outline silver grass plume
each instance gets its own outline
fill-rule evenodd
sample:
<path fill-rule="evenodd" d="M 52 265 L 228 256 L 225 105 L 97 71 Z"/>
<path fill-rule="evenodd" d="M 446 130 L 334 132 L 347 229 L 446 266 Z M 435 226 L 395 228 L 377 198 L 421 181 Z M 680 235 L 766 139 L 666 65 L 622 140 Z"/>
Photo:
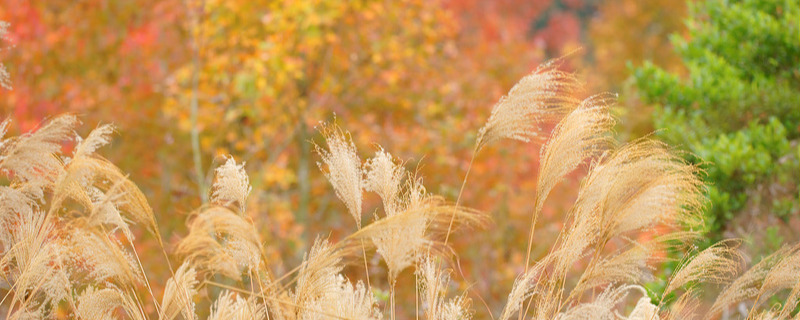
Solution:
<path fill-rule="evenodd" d="M 402 211 L 390 215 L 387 211 L 387 216 L 372 225 L 381 226 L 371 237 L 372 242 L 388 267 L 390 282 L 394 282 L 401 271 L 411 266 L 416 262 L 421 249 L 431 243 L 426 234 L 432 217 L 426 207 L 431 204 L 426 202 L 414 203 L 403 203 L 399 200 L 393 200 L 403 206 Z M 424 192 L 423 188 L 418 187 L 419 179 L 407 179 L 406 190 L 420 191 Z M 409 196 L 409 199 L 423 199 L 425 195 Z"/>
<path fill-rule="evenodd" d="M 786 246 L 764 258 L 737 278 L 732 281 L 730 285 L 723 289 L 717 297 L 706 316 L 712 318 L 721 313 L 725 309 L 732 305 L 751 299 L 758 297 L 762 286 L 765 280 L 774 268 L 790 255 L 794 248 Z"/>
<path fill-rule="evenodd" d="M 505 307 L 504 308 L 499 319 L 502 320 L 508 320 L 522 308 L 524 302 L 526 301 L 534 295 L 539 295 L 543 293 L 538 291 L 538 280 L 542 275 L 552 259 L 552 255 L 548 255 L 538 262 L 531 268 L 528 271 L 517 277 L 507 298 Z"/>
<path fill-rule="evenodd" d="M 578 81 L 572 74 L 558 70 L 558 60 L 539 66 L 535 71 L 521 79 L 511 90 L 494 105 L 491 114 L 486 123 L 479 131 L 476 149 L 480 149 L 484 146 L 504 138 L 528 142 L 534 139 L 542 139 L 543 123 L 547 121 L 559 118 L 577 106 L 579 101 L 571 95 L 581 87 Z"/>
<path fill-rule="evenodd" d="M 258 302 L 252 297 L 246 300 L 233 292 L 225 291 L 218 297 L 213 306 L 210 314 L 207 320 L 261 320 L 266 318 L 266 311 L 263 304 L 256 303 Z"/>
<path fill-rule="evenodd" d="M 224 164 L 216 169 L 216 174 L 215 181 L 212 186 L 211 202 L 218 205 L 225 206 L 235 204 L 240 213 L 243 213 L 246 206 L 246 200 L 252 189 L 249 182 L 249 178 L 244 169 L 244 163 L 237 165 L 233 157 L 229 157 Z"/>
<path fill-rule="evenodd" d="M 576 286 L 573 290 L 579 292 L 609 284 L 619 284 L 623 283 L 634 284 L 638 284 L 650 280 L 650 272 L 652 268 L 648 263 L 652 260 L 651 255 L 658 247 L 653 245 L 633 243 L 632 247 L 610 257 L 606 257 L 600 258 L 596 264 L 588 268 L 580 277 Z"/>
<path fill-rule="evenodd" d="M 253 226 L 241 216 L 225 207 L 211 206 L 193 214 L 188 223 L 189 234 L 179 242 L 177 249 L 178 255 L 185 257 L 192 267 L 201 272 L 219 273 L 236 280 L 240 280 L 243 269 L 258 268 L 260 262 L 261 252 L 260 242 Z"/>
<path fill-rule="evenodd" d="M 54 118 L 37 130 L 16 137 L 5 139 L 0 144 L 0 171 L 9 174 L 13 174 L 13 179 L 21 183 L 29 183 L 42 189 L 52 184 L 63 170 L 63 163 L 58 156 L 61 152 L 62 143 L 72 139 L 75 135 L 73 129 L 79 122 L 75 116 L 65 115 Z M 3 134 L 8 126 L 9 120 L 5 120 L 1 126 Z"/>
<path fill-rule="evenodd" d="M 667 294 L 687 284 L 699 281 L 710 283 L 725 284 L 735 277 L 744 259 L 738 249 L 738 242 L 730 241 L 725 241 L 714 244 L 710 247 L 703 250 L 683 263 L 670 279 L 668 285 L 665 289 L 663 294 Z"/>
<path fill-rule="evenodd" d="M 190 267 L 188 263 L 184 263 L 175 271 L 175 275 L 167 281 L 162 300 L 162 308 L 158 318 L 161 320 L 171 320 L 176 318 L 181 314 L 185 320 L 196 320 L 194 297 L 198 292 L 197 287 L 198 283 L 195 270 Z"/>
<path fill-rule="evenodd" d="M 618 317 L 615 309 L 616 305 L 626 298 L 630 289 L 635 288 L 635 286 L 625 286 L 615 287 L 611 286 L 598 295 L 597 298 L 590 302 L 583 303 L 568 309 L 564 312 L 559 314 L 554 318 L 557 320 L 616 320 Z"/>
<path fill-rule="evenodd" d="M 581 102 L 580 106 L 568 114 L 554 129 L 551 137 L 541 149 L 539 173 L 537 177 L 537 201 L 535 205 L 535 213 L 540 211 L 547 196 L 555 185 L 587 158 L 598 155 L 614 144 L 610 134 L 615 122 L 609 110 L 615 101 L 617 95 L 607 94 L 600 94 L 588 98 Z"/>
<path fill-rule="evenodd" d="M 364 181 L 364 190 L 374 192 L 380 196 L 387 216 L 393 216 L 398 210 L 400 204 L 399 193 L 401 190 L 401 183 L 406 173 L 401 163 L 395 160 L 392 155 L 382 149 L 378 150 L 373 158 L 368 159 L 364 166 L 364 170 L 366 173 L 366 178 Z"/>
<path fill-rule="evenodd" d="M 74 157 L 88 156 L 94 153 L 97 149 L 110 143 L 111 141 L 111 134 L 113 134 L 115 130 L 115 126 L 108 124 L 104 125 L 100 125 L 90 133 L 85 139 L 81 138 L 80 136 L 76 137 L 77 144 L 73 152 Z"/>
<path fill-rule="evenodd" d="M 121 290 L 113 287 L 98 289 L 90 285 L 79 294 L 77 301 L 77 316 L 81 319 L 114 319 L 117 313 L 116 310 L 121 307 L 130 318 L 136 320 L 145 320 L 146 318 L 139 306 L 132 297 L 125 293 Z"/>
<path fill-rule="evenodd" d="M 83 206 L 89 214 L 79 214 L 70 218 L 83 218 L 90 226 L 105 223 L 113 225 L 115 229 L 121 229 L 132 241 L 133 237 L 127 228 L 131 221 L 144 227 L 151 233 L 158 236 L 154 213 L 142 191 L 118 168 L 107 160 L 97 155 L 81 152 L 75 154 L 74 158 L 70 160 L 53 185 L 53 196 L 50 206 L 54 214 L 69 215 L 70 211 L 64 212 L 59 211 L 65 202 L 73 201 Z"/>
<path fill-rule="evenodd" d="M 627 319 L 630 320 L 659 320 L 659 307 L 653 304 L 650 298 L 643 289 L 643 297 L 639 299 Z"/>
<path fill-rule="evenodd" d="M 450 282 L 450 276 L 447 270 L 443 270 L 439 268 L 438 264 L 434 262 L 430 256 L 422 257 L 418 265 L 416 273 L 418 281 L 417 286 L 422 294 L 422 302 L 426 319 L 433 320 L 467 320 L 472 319 L 471 300 L 464 296 L 458 296 L 447 301 L 445 299 L 447 292 L 447 288 Z"/>
<path fill-rule="evenodd" d="M 327 293 L 336 290 L 338 284 L 335 280 L 335 276 L 342 270 L 342 257 L 332 245 L 326 240 L 318 238 L 305 258 L 298 273 L 297 282 L 295 289 L 291 296 L 293 303 L 293 308 L 291 308 L 288 317 L 294 319 L 303 313 L 305 309 L 319 310 L 315 303 L 320 301 Z"/>
<path fill-rule="evenodd" d="M 361 228 L 362 197 L 363 185 L 361 167 L 361 161 L 357 154 L 356 148 L 351 139 L 349 133 L 341 130 L 338 126 L 332 125 L 323 125 L 320 131 L 326 141 L 327 149 L 315 144 L 315 149 L 320 156 L 322 161 L 317 163 L 318 166 L 333 187 L 336 194 L 340 200 L 344 202 L 350 214 L 354 218 L 359 229 Z"/>
<path fill-rule="evenodd" d="M 308 320 L 339 319 L 354 319 L 375 320 L 382 319 L 382 315 L 377 307 L 378 301 L 369 288 L 368 288 L 360 281 L 354 285 L 341 275 L 335 275 L 331 281 L 334 285 L 328 290 L 323 293 L 321 297 L 308 308 L 302 310 L 300 319 Z"/>
<path fill-rule="evenodd" d="M 116 283 L 123 287 L 133 286 L 142 282 L 144 278 L 137 264 L 135 256 L 129 251 L 117 240 L 113 236 L 96 229 L 88 230 L 75 228 L 67 232 L 64 238 L 65 245 L 64 252 L 73 268 L 73 272 L 82 274 L 88 280 L 100 283 L 109 282 Z"/>

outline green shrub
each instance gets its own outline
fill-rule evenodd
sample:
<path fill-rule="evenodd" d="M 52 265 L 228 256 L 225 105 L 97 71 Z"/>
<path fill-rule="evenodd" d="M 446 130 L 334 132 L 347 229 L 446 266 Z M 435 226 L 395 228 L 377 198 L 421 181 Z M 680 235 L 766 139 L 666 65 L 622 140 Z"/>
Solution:
<path fill-rule="evenodd" d="M 713 240 L 720 239 L 725 224 L 745 209 L 754 208 L 760 214 L 769 212 L 785 220 L 792 214 L 798 212 L 799 152 L 797 141 L 800 134 L 800 1 L 759 0 L 731 1 L 713 0 L 690 4 L 690 16 L 687 20 L 688 36 L 672 35 L 672 41 L 676 51 L 683 59 L 687 72 L 685 76 L 668 72 L 648 62 L 634 71 L 635 83 L 644 102 L 655 105 L 653 120 L 659 137 L 672 144 L 689 150 L 686 156 L 691 162 L 700 163 L 707 172 L 708 194 L 712 204 L 706 208 L 706 228 Z"/>

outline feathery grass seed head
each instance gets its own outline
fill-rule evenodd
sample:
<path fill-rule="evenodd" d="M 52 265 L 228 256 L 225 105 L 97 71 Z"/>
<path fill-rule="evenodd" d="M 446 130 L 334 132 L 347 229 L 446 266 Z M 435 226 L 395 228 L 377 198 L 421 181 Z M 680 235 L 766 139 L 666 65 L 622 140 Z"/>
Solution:
<path fill-rule="evenodd" d="M 579 102 L 573 95 L 581 87 L 576 78 L 571 74 L 558 70 L 554 64 L 546 64 L 538 67 L 535 71 L 521 79 L 510 91 L 495 104 L 486 123 L 479 131 L 477 146 L 478 149 L 501 139 L 511 139 L 525 142 L 542 138 L 543 122 L 553 119 L 557 119 L 577 106 Z"/>
<path fill-rule="evenodd" d="M 224 164 L 215 170 L 216 176 L 212 188 L 211 201 L 217 205 L 226 206 L 235 204 L 240 213 L 243 213 L 246 206 L 246 200 L 252 189 L 249 182 L 249 178 L 244 169 L 244 163 L 237 165 L 233 157 L 229 157 Z"/>
<path fill-rule="evenodd" d="M 322 161 L 317 163 L 318 166 L 333 187 L 337 196 L 344 202 L 349 212 L 355 220 L 358 227 L 361 228 L 362 196 L 363 185 L 361 167 L 361 161 L 357 154 L 355 146 L 350 138 L 349 133 L 342 131 L 338 126 L 332 125 L 323 125 L 320 131 L 327 143 L 327 149 L 321 147 L 315 144 L 315 149 L 320 156 Z"/>

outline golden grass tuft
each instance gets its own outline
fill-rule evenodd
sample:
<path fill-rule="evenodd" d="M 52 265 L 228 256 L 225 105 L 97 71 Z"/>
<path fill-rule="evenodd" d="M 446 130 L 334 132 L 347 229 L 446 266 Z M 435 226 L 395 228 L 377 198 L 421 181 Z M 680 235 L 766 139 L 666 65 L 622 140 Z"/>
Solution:
<path fill-rule="evenodd" d="M 362 194 L 363 184 L 361 166 L 361 161 L 357 154 L 356 149 L 348 133 L 341 130 L 338 126 L 326 124 L 322 126 L 320 130 L 326 141 L 328 148 L 326 149 L 315 144 L 316 151 L 320 156 L 322 161 L 317 163 L 333 187 L 337 195 L 345 204 L 351 215 L 355 220 L 358 227 L 361 228 Z"/>
<path fill-rule="evenodd" d="M 581 102 L 580 106 L 568 114 L 555 128 L 550 139 L 546 142 L 541 151 L 539 171 L 537 178 L 537 191 L 535 207 L 535 212 L 539 212 L 552 188 L 570 172 L 588 158 L 599 155 L 614 144 L 610 133 L 615 123 L 609 109 L 614 103 L 616 95 L 606 94 L 600 94 L 588 98 Z"/>
<path fill-rule="evenodd" d="M 230 319 L 235 320 L 261 320 L 266 318 L 266 311 L 261 304 L 258 304 L 254 298 L 245 299 L 232 292 L 223 292 L 216 300 L 208 318 L 210 320 L 226 320 Z"/>
<path fill-rule="evenodd" d="M 211 206 L 202 209 L 191 217 L 189 223 L 189 234 L 181 240 L 176 249 L 176 253 L 190 263 L 198 272 L 219 273 L 233 279 L 241 279 L 241 275 L 244 270 L 257 267 L 261 260 L 260 244 L 257 235 L 251 224 L 238 214 L 225 207 Z"/>
<path fill-rule="evenodd" d="M 718 243 L 701 251 L 687 260 L 680 266 L 670 279 L 669 283 L 664 291 L 665 295 L 685 285 L 700 281 L 708 283 L 723 284 L 727 283 L 733 279 L 738 273 L 744 258 L 738 250 L 739 242 L 731 241 L 727 241 Z"/>
<path fill-rule="evenodd" d="M 99 289 L 89 286 L 78 295 L 76 315 L 82 319 L 113 319 L 117 313 L 117 309 L 121 308 L 129 318 L 136 320 L 143 320 L 147 319 L 143 311 L 137 305 L 133 298 L 121 290 L 113 287 Z"/>
<path fill-rule="evenodd" d="M 464 295 L 457 296 L 449 300 L 445 300 L 449 282 L 450 284 L 450 276 L 448 271 L 440 269 L 439 264 L 435 262 L 429 256 L 421 258 L 416 271 L 417 281 L 417 290 L 421 292 L 423 312 L 426 319 L 457 320 L 467 320 L 472 318 L 471 304 L 471 300 Z"/>
<path fill-rule="evenodd" d="M 406 173 L 401 163 L 395 160 L 392 155 L 385 151 L 381 147 L 373 158 L 368 159 L 364 166 L 366 174 L 364 182 L 364 189 L 369 192 L 373 192 L 379 195 L 383 203 L 387 217 L 396 214 L 400 205 L 399 193 L 402 186 L 401 184 Z"/>
<path fill-rule="evenodd" d="M 176 319 L 181 314 L 183 319 L 192 320 L 197 319 L 193 297 L 198 294 L 197 287 L 199 283 L 196 278 L 196 271 L 187 263 L 183 263 L 176 271 L 173 277 L 168 280 L 166 284 L 161 304 L 162 308 L 158 319 L 165 320 L 171 320 Z"/>
<path fill-rule="evenodd" d="M 708 313 L 710 317 L 718 316 L 727 307 L 750 299 L 759 300 L 767 297 L 761 297 L 763 285 L 766 279 L 775 270 L 780 270 L 776 267 L 780 265 L 782 261 L 791 257 L 793 252 L 797 255 L 797 247 L 790 247 L 786 246 L 764 258 L 736 279 L 719 294 Z"/>
<path fill-rule="evenodd" d="M 244 163 L 238 166 L 231 156 L 224 164 L 216 169 L 215 181 L 212 186 L 212 193 L 210 198 L 212 203 L 222 206 L 229 206 L 233 205 L 240 212 L 244 212 L 247 198 L 252 189 L 249 182 L 249 178 L 244 169 Z"/>
<path fill-rule="evenodd" d="M 495 104 L 485 125 L 479 129 L 476 150 L 502 139 L 511 139 L 527 142 L 535 139 L 543 140 L 543 123 L 549 120 L 557 119 L 576 107 L 580 101 L 573 96 L 580 88 L 579 82 L 573 74 L 558 70 L 559 61 L 557 60 L 538 67 L 534 72 L 523 78 L 503 97 Z"/>

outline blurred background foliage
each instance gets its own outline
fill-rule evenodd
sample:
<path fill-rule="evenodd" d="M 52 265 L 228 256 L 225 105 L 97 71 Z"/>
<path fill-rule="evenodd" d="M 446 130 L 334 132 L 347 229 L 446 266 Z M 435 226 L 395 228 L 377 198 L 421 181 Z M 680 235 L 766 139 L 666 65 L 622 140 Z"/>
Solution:
<path fill-rule="evenodd" d="M 633 71 L 637 93 L 645 103 L 655 106 L 652 118 L 658 136 L 672 144 L 688 151 L 686 157 L 697 163 L 704 163 L 710 203 L 706 210 L 706 228 L 710 235 L 708 244 L 724 237 L 755 237 L 753 244 L 756 250 L 773 250 L 781 242 L 765 241 L 778 235 L 799 233 L 788 225 L 790 219 L 800 211 L 800 169 L 798 139 L 800 134 L 800 4 L 796 1 L 746 0 L 742 1 L 708 1 L 690 5 L 688 21 L 688 38 L 675 33 L 671 37 L 674 50 L 679 54 L 687 71 L 685 75 L 669 71 L 648 61 Z"/>
<path fill-rule="evenodd" d="M 381 145 L 423 176 L 428 190 L 455 200 L 477 131 L 500 96 L 542 61 L 570 53 L 564 68 L 578 72 L 590 91 L 620 92 L 618 134 L 632 138 L 657 130 L 656 136 L 684 150 L 688 159 L 705 163 L 710 199 L 706 228 L 712 239 L 724 236 L 750 237 L 749 254 L 756 258 L 764 246 L 798 239 L 800 182 L 798 135 L 800 128 L 800 14 L 796 0 L 701 1 L 577 0 L 448 0 L 432 1 L 234 0 L 46 1 L 0 0 L 0 19 L 10 23 L 8 38 L 14 47 L 0 52 L 15 89 L 0 91 L 2 113 L 13 118 L 16 132 L 32 130 L 46 116 L 66 112 L 77 113 L 90 128 L 100 123 L 115 123 L 120 131 L 112 146 L 101 152 L 129 174 L 146 194 L 157 215 L 162 234 L 172 245 L 187 232 L 183 224 L 189 212 L 201 204 L 200 185 L 208 185 L 214 167 L 228 154 L 245 163 L 255 189 L 247 209 L 263 232 L 276 275 L 294 267 L 317 234 L 335 239 L 356 229 L 317 167 L 311 141 L 321 141 L 315 127 L 322 121 L 334 121 L 350 131 L 359 150 L 376 150 Z M 476 161 L 462 199 L 464 205 L 492 213 L 491 229 L 454 238 L 460 257 L 461 290 L 474 287 L 491 309 L 499 310 L 514 279 L 522 271 L 537 168 L 538 145 L 506 144 L 485 150 Z M 542 255 L 552 242 L 580 182 L 573 177 L 555 189 L 545 208 L 533 255 Z M 197 132 L 201 163 L 197 173 L 192 152 L 192 130 Z M 142 233 L 139 251 L 158 253 L 154 242 Z M 168 272 L 162 264 L 151 264 L 147 273 L 164 280 Z M 365 212 L 374 212 L 380 200 L 367 198 Z M 374 259 L 373 282 L 385 278 Z M 413 299 L 413 292 L 398 292 L 398 299 Z M 479 319 L 485 316 L 482 306 L 475 306 Z M 414 281 L 407 273 L 397 281 Z M 191 114 L 196 101 L 196 120 Z"/>

